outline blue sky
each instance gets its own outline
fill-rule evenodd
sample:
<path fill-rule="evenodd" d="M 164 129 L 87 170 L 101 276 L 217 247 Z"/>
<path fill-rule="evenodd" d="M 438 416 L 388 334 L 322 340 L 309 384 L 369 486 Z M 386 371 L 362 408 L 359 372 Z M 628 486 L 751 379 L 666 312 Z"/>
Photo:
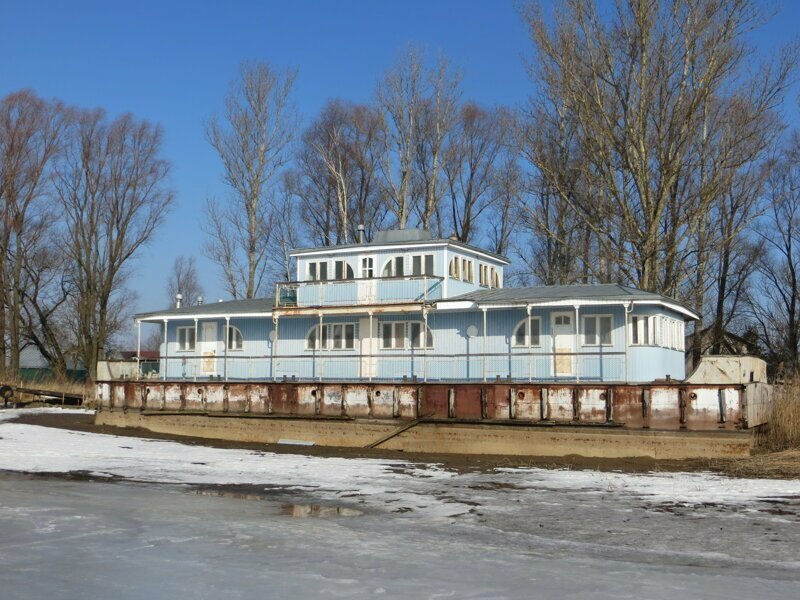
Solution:
<path fill-rule="evenodd" d="M 522 61 L 531 48 L 513 0 L 410 0 L 390 2 L 360 0 L 269 2 L 55 2 L 0 0 L 0 97 L 23 88 L 79 106 L 105 108 L 112 116 L 126 112 L 162 124 L 165 130 L 164 156 L 174 165 L 170 184 L 178 196 L 176 205 L 156 239 L 139 257 L 132 285 L 140 296 L 137 310 L 158 309 L 166 303 L 165 282 L 176 255 L 197 255 L 208 301 L 224 297 L 216 269 L 201 256 L 200 210 L 207 195 L 225 195 L 218 161 L 203 137 L 203 122 L 221 107 L 228 86 L 242 59 L 264 59 L 276 65 L 299 68 L 295 99 L 304 120 L 311 119 L 329 98 L 340 97 L 355 101 L 370 101 L 378 78 L 407 43 L 417 43 L 433 52 L 441 49 L 462 72 L 464 97 L 486 104 L 520 105 L 532 90 Z M 800 1 L 766 2 L 766 6 L 779 14 L 753 35 L 753 42 L 766 53 L 796 38 L 800 15 Z M 797 115 L 797 89 L 795 85 L 787 109 Z"/>

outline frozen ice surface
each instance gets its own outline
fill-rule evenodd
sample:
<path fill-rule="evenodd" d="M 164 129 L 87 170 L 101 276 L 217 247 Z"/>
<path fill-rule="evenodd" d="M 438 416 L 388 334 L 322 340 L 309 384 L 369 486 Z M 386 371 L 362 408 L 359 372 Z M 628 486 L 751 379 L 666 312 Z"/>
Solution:
<path fill-rule="evenodd" d="M 633 474 L 534 469 L 504 469 L 486 473 L 458 473 L 436 466 L 389 460 L 330 458 L 225 449 L 53 429 L 9 422 L 11 411 L 0 411 L 0 470 L 27 473 L 89 473 L 126 482 L 78 481 L 10 474 L 0 477 L 0 598 L 185 598 L 403 597 L 408 598 L 789 598 L 800 597 L 800 482 L 732 479 L 704 473 Z M 287 511 L 322 516 L 300 520 L 286 516 L 285 505 L 319 505 L 362 516 L 329 516 L 337 511 Z"/>

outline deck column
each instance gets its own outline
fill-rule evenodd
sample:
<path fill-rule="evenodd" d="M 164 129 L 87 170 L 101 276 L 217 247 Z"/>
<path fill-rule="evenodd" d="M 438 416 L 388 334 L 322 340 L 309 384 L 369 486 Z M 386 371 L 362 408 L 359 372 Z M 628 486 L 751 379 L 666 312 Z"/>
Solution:
<path fill-rule="evenodd" d="M 527 304 L 526 308 L 527 316 L 527 338 L 528 364 L 528 375 L 529 383 L 532 382 L 532 334 L 531 311 L 531 306 Z"/>
<path fill-rule="evenodd" d="M 163 319 L 164 326 L 163 330 L 164 350 L 164 370 L 162 378 L 164 381 L 167 378 L 168 364 L 168 319 Z"/>
<path fill-rule="evenodd" d="M 487 381 L 487 308 L 482 308 L 483 316 L 483 377 L 483 382 Z"/>
<path fill-rule="evenodd" d="M 323 378 L 324 367 L 323 346 L 322 338 L 323 334 L 323 315 L 321 312 L 319 315 L 319 326 L 318 331 L 317 340 L 319 347 L 318 358 L 319 356 L 319 373 L 318 378 L 321 382 Z M 327 342 L 327 336 L 326 339 Z"/>
<path fill-rule="evenodd" d="M 194 380 L 196 381 L 199 370 L 202 365 L 202 361 L 198 358 L 199 354 L 198 331 L 198 320 L 196 317 L 194 320 L 194 341 L 195 345 L 194 352 L 195 357 L 193 361 L 194 363 L 193 368 Z"/>
<path fill-rule="evenodd" d="M 575 343 L 574 350 L 575 352 L 574 357 L 575 371 L 576 383 L 580 383 L 580 376 L 579 372 L 580 368 L 580 362 L 578 353 L 580 346 L 580 329 L 579 310 L 579 306 L 575 304 L 574 308 L 575 312 L 575 323 L 576 321 L 575 330 Z M 599 330 L 597 333 L 599 337 Z"/>
<path fill-rule="evenodd" d="M 274 334 L 273 343 L 271 344 L 270 365 L 270 369 L 273 381 L 277 379 L 276 366 L 275 364 L 277 355 L 277 350 L 279 338 L 279 330 L 278 328 L 279 318 L 277 315 L 273 317 L 274 330 Z"/>
<path fill-rule="evenodd" d="M 373 337 L 374 333 L 373 316 L 373 312 L 368 312 L 369 320 L 369 332 L 368 336 L 369 344 L 369 357 L 368 380 L 372 382 L 373 376 L 373 372 L 377 367 L 377 363 L 374 356 L 374 342 Z"/>
<path fill-rule="evenodd" d="M 423 347 L 423 381 L 427 382 L 427 374 L 428 370 L 427 357 L 427 353 L 428 349 L 427 344 L 428 318 L 428 314 L 427 310 L 423 308 L 423 331 L 421 332 Z"/>
<path fill-rule="evenodd" d="M 141 347 L 141 321 L 137 319 L 136 321 L 137 329 L 137 349 L 136 353 L 137 373 L 137 380 L 141 375 L 140 357 Z"/>
<path fill-rule="evenodd" d="M 224 354 L 223 377 L 226 382 L 228 378 L 228 344 L 230 331 L 229 326 L 230 317 L 225 316 L 225 331 L 223 343 L 224 343 Z"/>

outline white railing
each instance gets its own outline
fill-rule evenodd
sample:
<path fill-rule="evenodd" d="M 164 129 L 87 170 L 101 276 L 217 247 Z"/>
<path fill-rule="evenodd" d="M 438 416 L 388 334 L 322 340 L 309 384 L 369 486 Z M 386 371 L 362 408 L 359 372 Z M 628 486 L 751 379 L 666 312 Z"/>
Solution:
<path fill-rule="evenodd" d="M 276 284 L 275 307 L 302 307 L 363 305 L 408 302 L 424 302 L 441 299 L 442 278 L 430 276 L 410 276 L 406 277 L 375 278 L 325 281 L 285 282 Z"/>
<path fill-rule="evenodd" d="M 517 352 L 480 354 L 430 354 L 423 350 L 387 352 L 372 355 L 344 354 L 324 350 L 295 356 L 179 356 L 139 362 L 141 378 L 177 380 L 223 380 L 227 381 L 292 379 L 302 381 L 399 381 L 410 380 L 433 381 L 492 381 L 497 379 L 519 381 L 603 381 L 618 382 L 626 380 L 626 357 L 624 352 L 538 353 Z"/>

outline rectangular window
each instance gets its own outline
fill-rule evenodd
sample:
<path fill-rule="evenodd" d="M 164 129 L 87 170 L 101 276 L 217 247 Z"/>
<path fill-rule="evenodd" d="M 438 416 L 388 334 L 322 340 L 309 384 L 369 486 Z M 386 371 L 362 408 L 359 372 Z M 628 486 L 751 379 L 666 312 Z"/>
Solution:
<path fill-rule="evenodd" d="M 382 323 L 381 347 L 384 349 L 401 349 L 405 348 L 405 322 L 393 322 L 391 323 Z"/>
<path fill-rule="evenodd" d="M 328 279 L 328 265 L 326 261 L 320 261 L 316 262 L 308 262 L 308 280 L 313 281 L 323 281 Z"/>
<path fill-rule="evenodd" d="M 328 330 L 329 326 L 327 325 L 319 326 L 321 325 L 316 325 L 311 330 L 306 340 L 306 350 L 315 350 L 326 349 L 328 346 L 328 336 L 329 332 Z M 319 335 L 321 329 L 321 336 Z M 321 338 L 321 344 L 320 341 L 320 336 Z"/>
<path fill-rule="evenodd" d="M 631 345 L 639 345 L 639 320 L 637 316 L 631 316 Z"/>
<path fill-rule="evenodd" d="M 433 254 L 427 254 L 425 255 L 416 255 L 412 256 L 412 276 L 433 275 Z"/>
<path fill-rule="evenodd" d="M 602 315 L 598 316 L 585 316 L 583 321 L 584 329 L 584 345 L 593 346 L 601 345 L 602 346 L 608 346 L 612 345 L 612 318 L 608 315 Z"/>
<path fill-rule="evenodd" d="M 361 261 L 361 278 L 374 278 L 374 261 L 373 257 L 364 257 Z"/>
<path fill-rule="evenodd" d="M 178 351 L 195 351 L 195 328 L 191 326 L 189 327 L 178 327 L 177 330 Z"/>
<path fill-rule="evenodd" d="M 540 338 L 541 334 L 541 323 L 539 318 L 532 318 L 530 326 L 531 332 L 531 346 L 540 346 L 541 344 Z"/>
<path fill-rule="evenodd" d="M 354 349 L 354 324 L 334 324 L 332 337 L 334 349 Z"/>

